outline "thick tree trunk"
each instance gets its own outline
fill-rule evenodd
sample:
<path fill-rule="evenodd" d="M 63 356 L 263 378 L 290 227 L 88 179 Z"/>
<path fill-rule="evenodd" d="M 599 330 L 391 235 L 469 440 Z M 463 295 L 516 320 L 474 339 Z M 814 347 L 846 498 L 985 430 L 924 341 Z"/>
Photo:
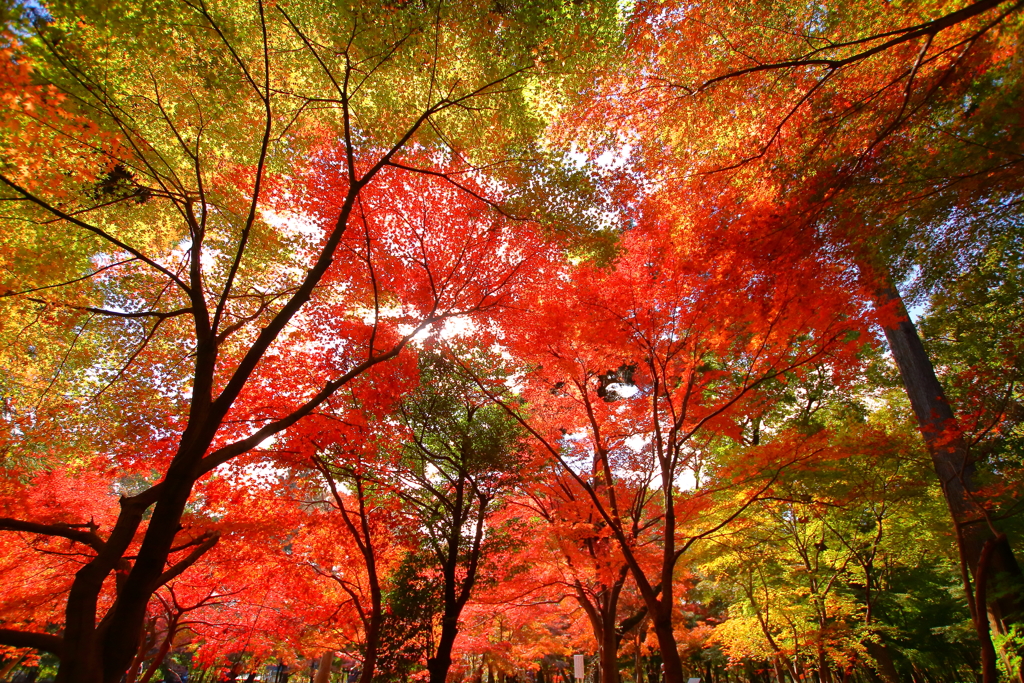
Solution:
<path fill-rule="evenodd" d="M 330 679 L 331 669 L 333 663 L 334 655 L 333 651 L 325 651 L 320 658 L 316 675 L 313 683 L 329 683 Z"/>
<path fill-rule="evenodd" d="M 990 623 L 997 632 L 1005 634 L 1011 626 L 1024 620 L 1024 603 L 1019 588 L 1007 590 L 1011 581 L 1019 586 L 1022 576 L 1020 567 L 1005 535 L 999 533 L 974 495 L 974 465 L 953 411 L 935 374 L 933 365 L 894 285 L 888 281 L 879 293 L 879 304 L 897 307 L 899 323 L 883 328 L 889 345 L 898 367 L 954 522 L 964 558 L 972 573 L 976 574 L 986 543 L 991 543 L 991 548 L 987 563 L 986 581 L 1002 589 L 988 593 L 995 596 L 986 605 Z"/>
<path fill-rule="evenodd" d="M 832 677 L 827 657 L 821 644 L 819 642 L 818 661 L 818 679 L 820 683 L 832 683 Z"/>
<path fill-rule="evenodd" d="M 147 607 L 154 591 L 164 582 L 167 560 L 174 540 L 180 528 L 180 518 L 199 473 L 197 464 L 212 438 L 212 432 L 201 447 L 193 451 L 180 451 L 160 484 L 132 498 L 121 498 L 121 511 L 108 539 L 94 558 L 76 573 L 65 610 L 66 620 L 56 683 L 117 683 L 131 666 L 140 644 Z M 106 578 L 125 565 L 124 554 L 134 538 L 146 510 L 156 504 L 141 547 L 133 565 L 119 586 L 115 603 L 101 620 L 97 619 L 99 596 Z"/>
<path fill-rule="evenodd" d="M 455 640 L 458 634 L 457 615 L 453 618 L 446 614 L 442 621 L 441 631 L 434 657 L 428 659 L 427 664 L 430 683 L 445 683 L 452 661 L 451 655 Z"/>
<path fill-rule="evenodd" d="M 664 676 L 663 683 L 683 683 L 685 679 L 683 672 L 682 664 L 674 634 L 671 616 L 671 603 L 666 604 L 662 599 L 659 609 L 652 619 L 652 624 L 658 643 L 664 669 Z"/>
<path fill-rule="evenodd" d="M 874 661 L 875 665 L 875 670 L 885 683 L 899 683 L 900 679 L 899 675 L 888 649 L 884 644 L 870 640 L 865 640 L 864 644 L 869 654 Z"/>
<path fill-rule="evenodd" d="M 100 624 L 103 652 L 102 683 L 117 683 L 130 665 L 134 651 L 138 648 L 147 608 L 152 594 L 159 586 L 175 539 L 180 528 L 180 520 L 198 475 L 194 464 L 190 467 L 187 462 L 197 463 L 201 454 L 184 459 L 178 473 L 172 464 L 165 479 L 166 493 L 156 505 L 134 566 L 127 578 L 109 615 Z M 206 450 L 205 443 L 202 452 Z"/>
<path fill-rule="evenodd" d="M 78 571 L 70 591 L 66 611 L 63 652 L 55 683 L 102 683 L 102 670 L 101 650 L 96 631 L 97 602 L 102 583 L 108 572 L 101 570 L 98 556 Z M 138 647 L 136 642 L 131 648 L 133 656 Z"/>
<path fill-rule="evenodd" d="M 880 295 L 881 303 L 897 306 L 901 320 L 897 325 L 884 328 L 888 344 L 899 369 L 922 434 L 933 461 L 948 506 L 955 522 L 962 531 L 961 536 L 967 562 L 973 573 L 981 558 L 982 549 L 987 541 L 993 541 L 990 578 L 1002 573 L 1019 579 L 1021 570 L 1005 537 L 998 541 L 984 511 L 974 497 L 974 465 L 969 456 L 967 446 L 959 432 L 959 426 L 921 341 L 896 289 L 890 284 Z M 1008 618 L 1018 622 L 1021 615 L 1019 594 L 990 604 L 990 613 L 998 625 L 1003 626 Z"/>

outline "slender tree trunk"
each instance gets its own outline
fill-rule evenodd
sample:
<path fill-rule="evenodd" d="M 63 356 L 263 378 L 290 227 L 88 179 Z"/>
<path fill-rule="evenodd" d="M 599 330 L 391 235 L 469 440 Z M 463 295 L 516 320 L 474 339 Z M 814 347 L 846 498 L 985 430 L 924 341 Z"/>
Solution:
<path fill-rule="evenodd" d="M 645 601 L 652 618 L 652 624 L 658 643 L 664 666 L 664 683 L 683 683 L 684 677 L 681 658 L 679 654 L 674 632 L 672 615 L 674 602 L 674 572 L 677 558 L 676 549 L 676 523 L 673 492 L 674 481 L 673 472 L 663 470 L 661 475 L 664 479 L 662 492 L 665 507 L 664 511 L 662 535 L 662 558 L 660 574 L 661 597 L 652 601 L 645 596 Z M 637 562 L 630 565 L 635 577 L 640 568 Z"/>
<path fill-rule="evenodd" d="M 467 504 L 465 489 L 469 483 L 466 478 L 460 478 L 456 483 L 455 501 L 450 511 L 452 524 L 450 534 L 447 540 L 447 553 L 443 558 L 442 576 L 443 580 L 443 613 L 441 623 L 441 629 L 434 655 L 426 660 L 430 683 L 446 683 L 447 675 L 452 662 L 451 655 L 458 632 L 458 621 L 475 579 L 476 562 L 479 558 L 480 541 L 482 537 L 484 508 L 481 507 L 476 523 L 476 534 L 473 546 L 469 552 L 467 573 L 460 591 L 456 573 L 462 544 L 462 524 L 466 521 L 471 503 Z"/>
<path fill-rule="evenodd" d="M 987 604 L 987 584 L 988 578 L 987 565 L 990 561 L 995 544 L 990 540 L 984 545 L 976 572 L 976 615 L 975 624 L 981 646 L 981 654 L 983 683 L 996 683 L 998 679 L 996 664 L 996 654 L 992 640 L 988 621 L 982 615 L 982 605 Z"/>
<path fill-rule="evenodd" d="M 429 683 L 446 683 L 447 674 L 452 662 L 451 654 L 455 640 L 458 634 L 458 621 L 461 609 L 457 599 L 456 572 L 462 536 L 460 522 L 462 518 L 463 491 L 461 484 L 457 489 L 456 503 L 452 515 L 452 530 L 442 571 L 443 583 L 443 609 L 441 628 L 434 655 L 427 660 L 427 667 L 429 675 Z"/>
<path fill-rule="evenodd" d="M 139 683 L 149 683 L 152 677 L 166 657 L 172 643 L 177 630 L 178 617 L 176 617 L 168 622 L 166 635 L 153 661 L 147 669 Z"/>
<path fill-rule="evenodd" d="M 651 585 L 637 559 L 630 551 L 628 543 L 620 529 L 614 529 L 625 559 L 643 598 L 651 619 L 651 627 L 655 633 L 664 668 L 664 683 L 684 683 L 682 665 L 674 635 L 672 616 L 673 593 L 672 588 L 672 569 L 674 565 L 666 560 L 662 567 L 662 581 L 659 587 L 662 598 L 658 597 L 659 589 Z M 665 533 L 666 545 L 665 557 L 669 557 L 673 552 L 674 529 L 674 522 L 671 527 L 672 531 Z M 669 527 L 673 515 L 667 513 L 665 526 Z"/>
<path fill-rule="evenodd" d="M 997 582 L 1002 578 L 1018 582 L 1022 579 L 1021 571 L 1008 540 L 998 532 L 975 497 L 974 466 L 953 411 L 935 374 L 933 365 L 895 287 L 890 280 L 879 293 L 879 303 L 896 307 L 901 320 L 895 325 L 883 328 L 889 345 L 898 367 L 954 522 L 961 531 L 958 538 L 970 571 L 976 572 L 985 544 L 991 541 L 993 545 L 987 571 L 989 582 Z M 998 596 L 988 602 L 987 609 L 990 621 L 999 633 L 1006 633 L 1011 625 L 1022 621 L 1022 598 L 1018 590 L 1000 590 Z"/>
<path fill-rule="evenodd" d="M 639 628 L 634 641 L 635 642 L 634 683 L 646 683 L 644 675 L 643 657 L 641 649 L 641 645 L 643 640 L 643 633 Z"/>
<path fill-rule="evenodd" d="M 382 615 L 381 594 L 375 575 L 371 588 L 373 606 L 371 614 L 366 627 L 366 647 L 362 669 L 360 675 L 359 683 L 370 683 L 373 678 L 378 655 Z"/>
<path fill-rule="evenodd" d="M 615 629 L 616 606 L 618 601 L 618 591 L 615 587 L 611 587 L 616 595 L 607 597 L 605 601 L 611 605 L 602 605 L 602 614 L 604 625 L 600 645 L 600 649 L 601 683 L 619 683 L 617 656 L 619 639 Z"/>
<path fill-rule="evenodd" d="M 361 611 L 365 634 L 365 648 L 359 683 L 370 683 L 373 678 L 378 655 L 380 634 L 383 616 L 382 609 L 382 595 L 376 560 L 376 547 L 373 539 L 363 479 L 358 475 L 353 476 L 358 507 L 358 511 L 349 511 L 339 493 L 332 473 L 325 463 L 314 463 L 325 477 L 346 527 L 357 545 L 363 558 L 369 584 L 371 601 L 369 613 L 365 614 Z"/>
<path fill-rule="evenodd" d="M 780 660 L 779 654 L 772 659 L 772 667 L 775 673 L 776 678 L 779 683 L 786 683 L 785 673 L 784 668 Z"/>
<path fill-rule="evenodd" d="M 368 521 L 365 508 L 361 499 L 360 509 L 368 554 L 365 558 L 371 596 L 371 609 L 365 624 L 365 632 L 366 644 L 364 654 L 363 666 L 360 675 L 359 683 L 370 683 L 373 678 L 378 657 L 380 634 L 383 616 L 382 605 L 382 595 L 375 558 L 375 548 L 371 541 Z M 360 496 L 362 499 L 362 491 L 360 487 Z"/>
<path fill-rule="evenodd" d="M 899 683 L 899 674 L 896 668 L 889 649 L 886 645 L 881 634 L 876 634 L 878 640 L 872 640 L 870 634 L 863 642 L 865 648 L 870 656 L 874 661 L 876 671 L 886 683 Z M 861 566 L 865 574 L 865 605 L 864 624 L 870 630 L 873 622 L 874 606 L 874 567 L 872 559 L 862 563 Z M 844 682 L 849 676 L 849 665 L 844 675 Z"/>
<path fill-rule="evenodd" d="M 144 660 L 145 654 L 149 650 L 152 645 L 152 638 L 146 634 L 140 647 L 126 675 L 125 683 L 136 683 L 137 678 Z"/>
<path fill-rule="evenodd" d="M 0 681 L 4 681 L 9 673 L 25 659 L 24 655 L 19 657 L 14 657 L 4 664 L 2 669 L 0 669 Z"/>
<path fill-rule="evenodd" d="M 596 640 L 599 646 L 600 676 L 601 683 L 618 683 L 619 675 L 617 664 L 617 655 L 623 634 L 616 625 L 618 602 L 628 571 L 628 566 L 622 565 L 618 576 L 611 586 L 603 585 L 598 601 L 591 601 L 580 582 L 576 582 L 576 599 L 587 614 Z M 594 558 L 596 562 L 598 556 L 595 552 Z"/>

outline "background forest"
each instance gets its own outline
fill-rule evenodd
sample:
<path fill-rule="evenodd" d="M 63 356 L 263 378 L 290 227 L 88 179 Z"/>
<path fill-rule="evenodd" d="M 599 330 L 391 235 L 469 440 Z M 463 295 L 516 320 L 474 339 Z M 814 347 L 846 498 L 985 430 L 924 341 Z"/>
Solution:
<path fill-rule="evenodd" d="M 283 682 L 569 683 L 574 652 L 586 654 L 588 683 L 848 683 L 1024 681 L 1024 585 L 1019 564 L 1024 483 L 1024 4 L 1018 0 L 391 0 L 366 4 L 335 0 L 1 0 L 0 62 L 0 679 L 22 683 Z"/>

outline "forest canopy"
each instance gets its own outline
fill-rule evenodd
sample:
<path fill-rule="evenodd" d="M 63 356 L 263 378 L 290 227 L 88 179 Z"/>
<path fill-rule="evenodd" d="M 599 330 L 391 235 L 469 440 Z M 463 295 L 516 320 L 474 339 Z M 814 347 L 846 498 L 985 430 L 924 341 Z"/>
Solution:
<path fill-rule="evenodd" d="M 580 654 L 587 683 L 899 683 L 1024 682 L 1024 580 L 1017 557 L 1024 532 L 1024 6 L 1015 0 L 882 1 L 468 0 L 149 0 L 0 0 L 0 680 L 21 683 L 281 682 L 340 683 L 570 683 Z"/>

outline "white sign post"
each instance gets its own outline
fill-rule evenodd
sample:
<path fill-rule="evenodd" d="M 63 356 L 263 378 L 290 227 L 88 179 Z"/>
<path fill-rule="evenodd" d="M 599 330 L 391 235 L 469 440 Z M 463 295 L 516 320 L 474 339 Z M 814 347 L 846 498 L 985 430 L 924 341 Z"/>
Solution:
<path fill-rule="evenodd" d="M 699 678 L 692 678 L 688 679 L 687 683 L 700 683 L 701 679 Z"/>
<path fill-rule="evenodd" d="M 584 677 L 584 656 L 580 654 L 576 654 L 573 658 L 574 664 L 574 676 L 577 681 L 582 681 Z"/>

